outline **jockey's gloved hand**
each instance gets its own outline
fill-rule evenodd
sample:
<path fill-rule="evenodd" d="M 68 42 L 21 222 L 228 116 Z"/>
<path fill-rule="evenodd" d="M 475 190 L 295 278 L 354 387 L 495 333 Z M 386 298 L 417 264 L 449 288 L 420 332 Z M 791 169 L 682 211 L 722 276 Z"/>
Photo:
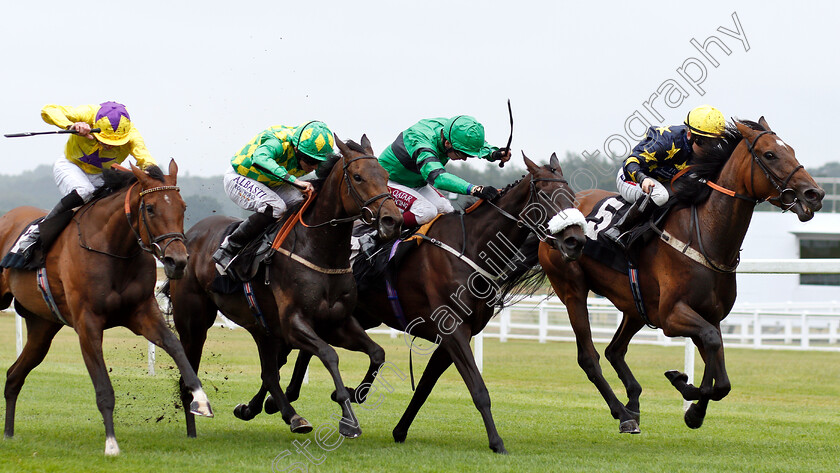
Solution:
<path fill-rule="evenodd" d="M 504 157 L 507 150 L 503 149 L 497 149 L 491 153 L 489 157 L 489 161 L 497 161 L 502 160 L 503 156 Z"/>
<path fill-rule="evenodd" d="M 483 199 L 488 200 L 492 200 L 497 197 L 499 193 L 497 189 L 493 186 L 486 185 L 488 186 L 474 186 L 471 191 L 471 195 Z"/>

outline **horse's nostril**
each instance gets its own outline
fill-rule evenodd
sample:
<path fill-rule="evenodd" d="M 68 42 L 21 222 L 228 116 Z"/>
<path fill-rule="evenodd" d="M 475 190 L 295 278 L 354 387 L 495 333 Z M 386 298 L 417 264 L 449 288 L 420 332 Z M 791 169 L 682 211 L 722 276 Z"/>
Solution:
<path fill-rule="evenodd" d="M 396 222 L 394 218 L 392 217 L 386 216 L 381 218 L 380 223 L 384 226 L 390 228 L 392 228 L 396 226 Z"/>
<path fill-rule="evenodd" d="M 824 196 L 825 192 L 821 190 L 815 189 L 810 189 L 804 192 L 804 196 L 807 201 L 812 202 L 818 202 L 822 200 Z"/>

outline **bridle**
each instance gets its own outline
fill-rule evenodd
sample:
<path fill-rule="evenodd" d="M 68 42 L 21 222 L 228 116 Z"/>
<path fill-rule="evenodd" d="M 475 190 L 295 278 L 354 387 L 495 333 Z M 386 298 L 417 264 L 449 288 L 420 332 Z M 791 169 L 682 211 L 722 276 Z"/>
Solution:
<path fill-rule="evenodd" d="M 125 205 L 125 213 L 128 224 L 137 239 L 138 244 L 142 250 L 150 253 L 162 262 L 165 255 L 166 250 L 170 244 L 176 241 L 185 242 L 186 238 L 183 232 L 170 232 L 155 237 L 152 233 L 147 220 L 147 213 L 143 197 L 148 194 L 161 191 L 172 191 L 179 192 L 179 186 L 162 186 L 146 189 L 139 192 L 138 209 L 140 213 L 140 217 L 138 220 L 138 230 L 135 229 L 131 219 L 130 199 L 131 191 L 139 182 L 135 182 L 126 194 Z M 148 247 L 143 241 L 139 228 L 141 223 L 145 229 L 146 235 L 150 243 Z M 162 247 L 159 243 L 168 240 Z"/>
<path fill-rule="evenodd" d="M 798 203 L 798 198 L 794 189 L 788 187 L 789 182 L 797 171 L 805 167 L 801 164 L 795 167 L 785 179 L 778 177 L 760 158 L 756 153 L 755 146 L 759 138 L 766 134 L 776 135 L 770 130 L 759 132 L 752 143 L 747 137 L 743 138 L 751 155 L 752 159 L 750 167 L 750 194 L 754 194 L 755 185 L 754 182 L 754 170 L 756 163 L 762 171 L 771 185 L 775 188 L 779 195 L 775 197 L 770 197 L 764 200 L 758 199 L 751 195 L 744 195 L 727 188 L 708 180 L 700 178 L 699 182 L 704 183 L 711 188 L 728 196 L 748 201 L 756 205 L 764 201 L 778 202 L 784 212 L 789 210 Z M 672 183 L 680 177 L 691 170 L 690 166 L 675 174 L 671 181 Z"/>
<path fill-rule="evenodd" d="M 558 239 L 548 230 L 545 224 L 534 225 L 533 223 L 525 221 L 523 218 L 517 218 L 492 202 L 486 201 L 502 215 L 510 220 L 516 222 L 517 226 L 521 228 L 525 227 L 535 234 L 541 242 L 550 243 Z M 529 182 L 530 188 L 528 201 L 524 207 L 524 209 L 530 208 L 531 204 L 536 204 L 543 199 L 549 202 L 552 207 L 555 204 L 546 197 L 541 195 L 536 188 L 536 183 L 544 181 L 547 182 L 559 182 L 568 185 L 568 182 L 562 178 L 542 178 L 532 177 Z"/>
<path fill-rule="evenodd" d="M 364 159 L 371 159 L 378 160 L 377 156 L 369 155 L 361 155 L 348 160 L 342 156 L 343 166 L 343 178 L 346 184 L 348 191 L 354 202 L 359 208 L 359 214 L 349 217 L 334 219 L 318 224 L 306 224 L 301 216 L 300 222 L 303 226 L 309 228 L 316 228 L 328 225 L 333 226 L 343 223 L 354 221 L 358 219 L 368 225 L 372 225 L 379 220 L 383 206 L 388 200 L 393 198 L 390 192 L 384 192 L 365 200 L 353 185 L 348 172 L 349 165 L 356 161 Z M 375 213 L 372 209 L 371 204 L 382 199 Z"/>
<path fill-rule="evenodd" d="M 750 169 L 750 194 L 754 194 L 754 170 L 756 163 L 773 187 L 779 192 L 778 196 L 765 199 L 769 201 L 778 202 L 785 212 L 789 210 L 798 202 L 795 191 L 787 186 L 797 171 L 805 167 L 801 164 L 795 167 L 785 179 L 779 177 L 756 155 L 755 146 L 759 138 L 766 134 L 775 135 L 774 131 L 766 130 L 758 133 L 752 143 L 745 135 L 744 139 L 752 158 Z M 696 205 L 691 205 L 691 228 L 696 231 L 696 237 L 699 248 L 699 253 L 702 258 L 690 256 L 689 257 L 709 268 L 722 273 L 734 273 L 741 259 L 737 255 L 733 264 L 727 265 L 714 262 L 708 255 L 702 241 L 700 226 Z M 743 195 L 707 180 L 701 179 L 711 188 L 731 197 L 737 198 L 751 202 L 756 205 L 763 201 L 750 195 Z M 679 243 L 672 235 L 659 232 L 665 242 L 680 250 L 675 243 L 670 242 L 672 239 Z M 691 168 L 689 167 L 680 172 L 672 178 L 672 183 L 683 174 Z M 691 237 L 689 241 L 681 251 L 685 253 L 691 242 Z"/>
<path fill-rule="evenodd" d="M 788 187 L 789 182 L 797 171 L 805 167 L 801 164 L 795 167 L 785 179 L 778 177 L 758 156 L 755 151 L 755 146 L 759 138 L 766 134 L 776 135 L 773 131 L 766 130 L 759 133 L 751 143 L 747 137 L 743 137 L 751 154 L 753 161 L 763 172 L 768 180 L 779 193 L 777 197 L 767 198 L 768 201 L 778 202 L 783 211 L 789 211 L 798 201 L 795 190 Z M 754 175 L 753 168 L 751 165 L 751 174 L 750 179 L 751 187 L 754 191 Z"/>

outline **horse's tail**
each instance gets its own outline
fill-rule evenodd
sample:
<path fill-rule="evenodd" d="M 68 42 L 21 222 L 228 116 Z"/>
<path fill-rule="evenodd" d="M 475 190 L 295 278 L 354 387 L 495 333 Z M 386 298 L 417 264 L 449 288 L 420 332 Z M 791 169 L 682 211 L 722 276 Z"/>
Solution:
<path fill-rule="evenodd" d="M 532 296 L 538 291 L 546 286 L 546 276 L 539 263 L 538 254 L 540 241 L 535 235 L 531 233 L 519 249 L 522 258 L 514 258 L 515 268 L 508 272 L 500 284 L 496 305 L 499 309 L 513 304 L 522 299 Z"/>

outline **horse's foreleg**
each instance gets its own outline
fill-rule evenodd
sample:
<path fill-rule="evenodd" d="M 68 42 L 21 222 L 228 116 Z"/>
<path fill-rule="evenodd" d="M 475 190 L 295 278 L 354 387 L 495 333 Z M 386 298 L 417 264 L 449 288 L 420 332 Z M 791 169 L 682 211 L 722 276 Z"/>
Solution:
<path fill-rule="evenodd" d="M 470 336 L 464 331 L 456 330 L 438 349 L 446 349 L 449 353 L 453 362 L 461 375 L 472 397 L 474 403 L 483 418 L 489 441 L 489 446 L 494 452 L 503 454 L 507 453 L 502 440 L 497 431 L 491 412 L 491 402 L 488 390 L 479 371 L 469 345 Z"/>
<path fill-rule="evenodd" d="M 113 422 L 113 411 L 115 403 L 114 391 L 103 359 L 102 342 L 103 326 L 101 322 L 105 318 L 86 311 L 77 318 L 75 329 L 78 335 L 83 358 L 94 386 L 97 406 L 103 418 L 106 434 L 105 454 L 110 456 L 118 455 L 120 451 L 115 436 Z"/>
<path fill-rule="evenodd" d="M 439 378 L 452 363 L 452 359 L 448 351 L 438 346 L 432 354 L 413 394 L 409 404 L 401 418 L 392 433 L 396 442 L 404 443 L 409 428 L 420 409 L 425 402 Z"/>
<path fill-rule="evenodd" d="M 263 403 L 268 392 L 268 390 L 263 383 L 257 392 L 247 404 L 238 404 L 234 409 L 234 416 L 241 420 L 249 421 L 256 417 L 262 410 Z"/>
<path fill-rule="evenodd" d="M 312 429 L 311 424 L 297 413 L 288 401 L 279 384 L 279 375 L 278 356 L 282 348 L 278 346 L 279 341 L 261 334 L 253 334 L 258 349 L 261 367 L 261 373 L 262 385 L 258 394 L 252 402 L 255 410 L 260 409 L 263 397 L 266 390 L 271 393 L 273 401 L 278 407 L 285 422 L 289 425 L 292 433 L 309 433 Z"/>
<path fill-rule="evenodd" d="M 625 407 L 635 418 L 636 422 L 640 422 L 640 407 L 639 400 L 642 390 L 641 386 L 635 378 L 626 362 L 625 358 L 630 341 L 635 334 L 640 330 L 643 325 L 638 319 L 630 318 L 625 316 L 620 327 L 615 334 L 609 345 L 605 348 L 605 356 L 611 364 L 625 387 L 628 397 L 628 401 Z M 635 430 L 631 430 L 630 433 L 639 433 L 637 425 Z M 623 433 L 627 430 L 620 429 Z"/>
<path fill-rule="evenodd" d="M 172 358 L 179 370 L 183 384 L 191 393 L 193 399 L 189 407 L 190 413 L 208 417 L 214 417 L 209 401 L 193 368 L 186 356 L 182 345 L 166 325 L 154 299 L 149 299 L 148 303 L 142 304 L 129 320 L 127 327 L 135 333 L 141 335 L 154 344 L 164 349 Z"/>
<path fill-rule="evenodd" d="M 63 325 L 47 321 L 31 314 L 26 320 L 27 334 L 26 343 L 20 355 L 13 365 L 8 370 L 4 393 L 6 408 L 4 438 L 12 438 L 14 434 L 14 423 L 16 402 L 26 378 L 31 371 L 42 362 L 48 352 L 54 337 Z"/>
<path fill-rule="evenodd" d="M 351 406 L 349 393 L 342 380 L 338 368 L 338 356 L 334 349 L 321 339 L 298 312 L 289 317 L 291 329 L 290 337 L 297 348 L 307 351 L 319 358 L 332 376 L 335 386 L 335 401 L 341 406 L 342 416 L 339 423 L 339 431 L 344 437 L 353 438 L 360 436 L 362 432 Z"/>
<path fill-rule="evenodd" d="M 691 428 L 699 428 L 702 424 L 705 415 L 708 402 L 714 396 L 719 399 L 725 396 L 730 390 L 730 386 L 723 359 L 723 343 L 719 328 L 709 323 L 686 304 L 681 302 L 675 305 L 672 315 L 666 319 L 666 323 L 663 329 L 667 336 L 684 336 L 692 338 L 700 350 L 705 362 L 703 379 L 699 388 L 690 384 L 685 374 L 675 370 L 666 372 L 665 375 L 680 392 L 685 400 L 698 400 L 685 414 L 686 425 Z"/>

